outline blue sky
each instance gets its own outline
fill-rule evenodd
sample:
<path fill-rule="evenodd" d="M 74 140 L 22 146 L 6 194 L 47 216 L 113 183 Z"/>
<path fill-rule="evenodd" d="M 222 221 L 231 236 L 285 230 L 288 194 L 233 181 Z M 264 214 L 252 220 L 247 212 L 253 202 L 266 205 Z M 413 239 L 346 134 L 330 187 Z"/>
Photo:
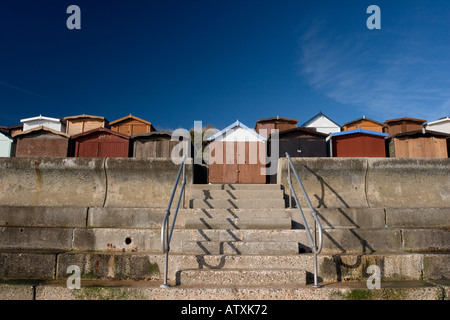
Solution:
<path fill-rule="evenodd" d="M 252 128 L 260 118 L 280 116 L 298 119 L 300 125 L 321 110 L 340 124 L 365 116 L 381 122 L 389 119 L 406 116 L 432 121 L 450 114 L 450 0 L 399 0 L 395 1 L 375 0 L 320 0 L 316 1 L 234 0 L 132 0 L 128 1 L 102 0 L 2 0 L 0 4 L 0 125 L 16 125 L 20 119 L 40 115 L 62 117 L 80 114 L 101 115 L 112 121 L 131 113 L 151 122 L 159 129 L 192 128 L 194 121 L 199 120 L 222 129 L 238 119 Z M 81 8 L 81 30 L 68 30 L 66 8 L 73 3 Z M 366 8 L 373 3 L 381 8 L 381 30 L 368 30 Z"/>

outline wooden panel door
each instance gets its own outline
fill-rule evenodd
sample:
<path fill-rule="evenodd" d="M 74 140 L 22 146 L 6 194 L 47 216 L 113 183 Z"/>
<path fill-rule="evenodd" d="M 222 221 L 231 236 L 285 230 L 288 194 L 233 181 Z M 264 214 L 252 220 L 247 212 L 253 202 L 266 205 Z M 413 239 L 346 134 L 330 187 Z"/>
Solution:
<path fill-rule="evenodd" d="M 238 183 L 238 168 L 235 149 L 235 144 L 228 142 L 220 142 L 214 141 L 209 145 L 210 151 L 209 180 L 210 183 Z"/>
<path fill-rule="evenodd" d="M 75 156 L 78 157 L 97 157 L 99 156 L 98 151 L 99 153 L 99 143 L 96 141 L 86 141 L 82 142 L 77 142 L 76 145 L 76 152 Z"/>
<path fill-rule="evenodd" d="M 236 142 L 236 155 L 238 167 L 238 183 L 266 183 L 265 165 L 261 163 L 260 158 L 260 153 L 265 152 L 265 147 L 264 143 L 260 142 Z"/>

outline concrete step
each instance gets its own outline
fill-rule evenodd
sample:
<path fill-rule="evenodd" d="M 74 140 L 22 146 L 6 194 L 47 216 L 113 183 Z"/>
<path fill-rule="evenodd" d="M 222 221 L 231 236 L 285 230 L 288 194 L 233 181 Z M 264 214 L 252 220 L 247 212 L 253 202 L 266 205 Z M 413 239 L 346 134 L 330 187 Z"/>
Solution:
<path fill-rule="evenodd" d="M 255 270 L 241 269 L 199 269 L 195 270 L 182 270 L 178 273 L 177 284 L 186 285 L 219 286 L 219 287 L 228 286 L 267 286 L 292 285 L 301 286 L 306 285 L 306 273 L 304 270 L 292 269 L 259 269 Z"/>
<path fill-rule="evenodd" d="M 0 298 L 10 298 L 12 292 L 14 299 L 56 300 L 186 300 L 186 296 L 191 300 L 234 300 L 238 301 L 247 300 L 447 300 L 449 296 L 449 281 L 391 281 L 381 282 L 381 289 L 375 290 L 368 289 L 366 281 L 324 283 L 320 289 L 316 289 L 309 285 L 300 286 L 296 285 L 292 286 L 285 285 L 279 286 L 225 286 L 219 287 L 187 285 L 174 286 L 168 289 L 161 289 L 159 281 L 121 281 L 87 280 L 81 282 L 81 290 L 68 290 L 66 280 L 55 280 L 42 283 L 2 284 L 0 288 Z M 226 305 L 222 308 L 215 308 L 214 316 L 224 314 Z M 167 312 L 175 316 L 180 314 L 180 309 L 176 308 Z M 271 314 L 269 309 L 266 314 Z"/>
<path fill-rule="evenodd" d="M 0 227 L 46 227 L 69 228 L 95 227 L 100 228 L 160 228 L 162 223 L 166 208 L 136 208 L 94 207 L 87 208 L 77 207 L 38 207 L 0 206 Z M 318 215 L 324 228 L 330 229 L 337 228 L 413 228 L 417 229 L 424 228 L 450 228 L 450 208 L 330 208 L 317 208 Z M 216 209 L 205 208 L 201 209 L 180 209 L 175 228 L 184 227 L 184 218 L 189 217 L 211 218 L 215 217 L 230 218 L 248 218 L 269 217 L 292 218 L 294 228 L 304 228 L 304 223 L 297 209 L 281 208 L 240 209 L 228 208 Z M 313 222 L 310 208 L 302 208 L 308 223 L 311 227 Z"/>
<path fill-rule="evenodd" d="M 215 217 L 213 218 L 186 218 L 185 223 L 185 228 L 190 229 L 265 229 L 272 230 L 291 229 L 292 223 L 290 218 L 220 218 Z"/>
<path fill-rule="evenodd" d="M 0 250 L 18 250 L 25 249 L 66 251 L 71 250 L 142 252 L 161 252 L 161 234 L 160 229 L 112 228 L 91 228 L 1 227 L 0 232 Z M 323 253 L 363 253 L 386 252 L 450 252 L 450 233 L 448 228 L 428 228 L 424 229 L 410 228 L 401 229 L 393 228 L 379 228 L 371 229 L 344 228 L 340 229 L 325 229 L 323 237 Z M 303 252 L 310 252 L 310 245 L 306 230 L 260 230 L 238 229 L 221 230 L 205 229 L 174 229 L 171 246 L 172 253 L 181 252 L 183 241 L 270 241 L 277 242 L 292 241 L 297 242 Z"/>
<path fill-rule="evenodd" d="M 191 195 L 191 199 L 207 199 L 205 200 L 214 199 L 284 199 L 284 191 L 279 189 L 275 190 L 268 190 L 264 189 L 260 190 L 249 190 L 245 189 L 231 190 L 207 190 L 203 189 L 199 190 L 192 190 Z"/>
<path fill-rule="evenodd" d="M 299 244 L 296 242 L 282 242 L 260 241 L 245 242 L 243 241 L 185 241 L 182 245 L 182 253 L 185 254 L 270 254 L 299 254 Z"/>
<path fill-rule="evenodd" d="M 38 280 L 53 279 L 66 279 L 68 275 L 67 270 L 69 266 L 75 265 L 80 268 L 82 279 L 153 280 L 162 281 L 164 266 L 164 253 L 120 252 L 114 252 L 70 251 L 66 252 L 50 251 L 22 250 L 14 251 L 0 252 L 0 279 L 34 279 Z M 353 281 L 367 278 L 367 266 L 376 265 L 380 267 L 383 280 L 437 280 L 450 278 L 450 253 L 428 253 L 385 253 L 363 254 L 323 254 L 318 255 L 319 280 L 324 282 L 343 281 Z M 199 254 L 194 255 L 176 254 L 171 254 L 169 258 L 169 281 L 175 282 L 179 270 L 194 269 L 254 269 L 298 269 L 305 270 L 311 279 L 313 271 L 313 254 L 261 255 L 221 255 Z"/>
<path fill-rule="evenodd" d="M 267 209 L 276 208 L 280 209 L 285 208 L 285 203 L 284 199 L 215 199 L 211 200 L 205 199 L 191 199 L 190 202 L 190 208 L 207 209 Z"/>
<path fill-rule="evenodd" d="M 277 184 L 194 184 L 190 186 L 191 190 L 282 190 L 282 189 L 281 185 Z"/>
<path fill-rule="evenodd" d="M 238 218 L 242 219 L 263 218 L 291 218 L 291 213 L 287 210 L 283 208 L 281 209 L 229 209 L 190 209 L 180 210 L 180 217 L 184 216 L 192 218 Z"/>

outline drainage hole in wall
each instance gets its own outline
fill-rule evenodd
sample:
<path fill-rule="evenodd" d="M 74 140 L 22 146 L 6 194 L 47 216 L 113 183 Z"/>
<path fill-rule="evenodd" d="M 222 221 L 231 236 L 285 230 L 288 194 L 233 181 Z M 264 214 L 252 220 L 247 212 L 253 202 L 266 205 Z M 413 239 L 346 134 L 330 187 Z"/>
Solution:
<path fill-rule="evenodd" d="M 125 244 L 129 245 L 130 243 L 131 245 L 132 239 L 129 237 L 127 237 L 125 240 Z"/>

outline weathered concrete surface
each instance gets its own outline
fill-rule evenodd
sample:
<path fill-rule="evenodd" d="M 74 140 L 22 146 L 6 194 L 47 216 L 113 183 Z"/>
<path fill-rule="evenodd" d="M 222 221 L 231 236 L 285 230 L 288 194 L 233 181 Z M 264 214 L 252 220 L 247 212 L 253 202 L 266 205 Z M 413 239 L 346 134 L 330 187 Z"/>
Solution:
<path fill-rule="evenodd" d="M 315 209 L 320 222 L 324 229 L 345 228 L 384 228 L 386 223 L 386 216 L 384 208 L 365 208 L 321 208 Z M 286 209 L 286 212 L 288 212 L 293 220 L 294 228 L 304 228 L 304 222 L 298 209 L 294 208 L 295 209 Z M 310 228 L 312 227 L 314 222 L 313 213 L 310 208 L 302 208 L 303 213 Z"/>
<path fill-rule="evenodd" d="M 67 268 L 72 265 L 76 265 L 80 268 L 82 279 L 105 279 L 162 280 L 162 270 L 164 270 L 164 255 L 160 253 L 87 252 L 70 251 L 65 253 L 37 252 L 4 252 L 0 254 L 0 279 L 55 279 L 64 279 L 68 277 Z M 450 278 L 449 265 L 450 255 L 441 253 L 376 253 L 372 254 L 322 254 L 318 256 L 319 280 L 326 282 L 363 280 L 369 276 L 366 272 L 368 266 L 373 265 L 380 266 L 382 280 L 438 280 Z M 195 269 L 298 269 L 305 270 L 311 276 L 313 272 L 313 254 L 291 255 L 254 255 L 208 255 L 204 254 L 194 255 L 171 254 L 170 259 L 168 277 L 170 281 L 176 281 L 178 270 Z"/>
<path fill-rule="evenodd" d="M 87 208 L 79 207 L 46 207 L 24 206 L 0 206 L 0 226 L 9 227 L 16 226 L 27 227 L 86 227 Z"/>
<path fill-rule="evenodd" d="M 368 158 L 367 187 L 367 201 L 371 207 L 401 207 L 405 208 L 412 207 L 450 207 L 450 159 L 403 159 L 399 158 L 385 159 L 372 159 Z"/>
<path fill-rule="evenodd" d="M 54 281 L 36 286 L 36 300 L 142 300 L 146 299 L 153 300 L 271 300 L 441 300 L 445 298 L 442 287 L 426 282 L 419 281 L 387 282 L 382 282 L 380 290 L 368 290 L 365 282 L 327 283 L 319 290 L 313 288 L 309 285 L 299 286 L 250 287 L 212 287 L 178 286 L 167 289 L 161 289 L 158 282 L 102 281 L 85 281 L 80 290 L 68 290 L 64 281 Z"/>
<path fill-rule="evenodd" d="M 103 251 L 140 252 L 142 251 L 157 252 L 161 251 L 161 238 L 159 230 L 133 229 L 98 228 L 78 228 L 74 230 L 73 250 L 82 251 Z"/>
<path fill-rule="evenodd" d="M 166 209 L 162 208 L 127 208 L 105 207 L 97 207 L 93 208 L 89 208 L 88 214 L 87 227 L 98 228 L 149 228 L 153 229 L 157 228 L 161 228 Z M 177 226 L 181 225 L 177 218 Z"/>
<path fill-rule="evenodd" d="M 195 285 L 200 283 L 206 286 L 226 286 L 230 285 L 249 286 L 260 286 L 297 285 L 301 286 L 306 284 L 306 273 L 304 270 L 296 269 L 259 269 L 255 270 L 237 269 L 223 269 L 219 270 L 205 269 L 200 269 L 196 270 L 181 270 L 178 274 L 178 282 L 184 285 Z"/>
<path fill-rule="evenodd" d="M 106 192 L 106 179 L 104 167 L 104 159 L 60 158 L 0 158 L 0 205 L 15 206 L 103 206 Z"/>
<path fill-rule="evenodd" d="M 266 229 L 270 230 L 291 229 L 291 218 L 280 218 L 276 217 L 272 218 L 222 218 L 213 217 L 215 218 L 186 218 L 185 223 L 185 227 L 189 229 Z"/>
<path fill-rule="evenodd" d="M 127 158 L 123 159 L 119 158 L 108 158 L 105 165 L 107 174 L 108 186 L 105 207 L 167 207 L 180 166 L 175 164 L 169 159 L 164 158 L 144 159 Z M 186 166 L 186 206 L 187 204 L 187 199 L 190 199 L 190 187 L 193 181 L 192 159 L 188 159 Z M 178 195 L 181 186 L 182 176 L 176 196 Z M 176 205 L 175 199 L 174 206 Z"/>
<path fill-rule="evenodd" d="M 433 254 L 429 253 L 427 254 L 423 254 L 423 275 L 425 279 L 450 279 L 450 254 Z"/>
<path fill-rule="evenodd" d="M 365 185 L 366 181 L 367 165 L 366 159 L 360 158 L 292 158 L 292 161 L 314 207 L 317 208 L 335 208 L 368 207 L 366 196 Z M 277 183 L 283 185 L 286 194 L 289 194 L 289 187 L 287 178 L 288 174 L 288 163 L 286 158 L 280 158 L 278 164 Z M 293 173 L 291 171 L 291 178 L 295 189 L 302 207 L 308 207 L 307 203 Z"/>
<path fill-rule="evenodd" d="M 410 159 L 388 158 L 291 158 L 314 207 L 319 208 L 337 208 L 360 207 L 387 208 L 416 208 L 435 207 L 446 208 L 450 207 L 450 159 Z M 286 193 L 290 192 L 287 181 L 287 159 L 281 158 L 278 164 L 278 183 L 283 185 Z M 306 202 L 294 176 L 291 177 L 302 207 L 308 207 Z"/>
<path fill-rule="evenodd" d="M 55 277 L 56 267 L 56 254 L 47 252 L 0 252 L 0 279 L 52 279 Z"/>
<path fill-rule="evenodd" d="M 34 300 L 34 286 L 38 284 L 37 282 L 23 281 L 19 281 L 16 280 L 12 281 L 4 281 L 0 282 L 0 300 Z"/>
<path fill-rule="evenodd" d="M 449 206 L 444 208 L 386 208 L 386 226 L 391 227 L 423 228 L 432 227 L 450 227 L 450 210 Z"/>
<path fill-rule="evenodd" d="M 102 207 L 166 207 L 168 203 L 179 169 L 179 165 L 175 165 L 170 159 L 99 158 L 98 158 L 1 158 L 0 163 L 0 206 L 35 206 Z M 191 160 L 186 166 L 186 199 L 190 198 L 190 186 L 193 180 Z"/>
<path fill-rule="evenodd" d="M 402 252 L 401 229 L 326 229 L 323 233 L 323 253 L 360 253 L 389 252 Z"/>
<path fill-rule="evenodd" d="M 0 206 L 64 206 L 87 207 L 166 207 L 180 166 L 167 159 L 96 158 L 0 158 Z M 358 208 L 362 207 L 397 208 L 433 207 L 444 208 L 450 207 L 450 159 L 336 158 L 293 158 L 293 161 L 314 206 L 318 208 Z M 254 193 L 248 188 L 255 188 L 268 191 L 274 188 L 269 185 L 245 186 L 215 185 L 213 195 L 221 197 L 229 192 L 244 196 Z M 288 194 L 287 173 L 287 159 L 281 158 L 279 162 L 278 182 Z M 186 201 L 192 198 L 191 193 L 192 187 L 198 193 L 199 189 L 193 186 L 193 166 L 189 160 L 186 169 L 187 178 Z M 302 207 L 308 206 L 293 176 L 293 184 L 297 191 Z"/>
<path fill-rule="evenodd" d="M 406 229 L 402 230 L 404 247 L 404 251 L 419 252 L 429 252 L 450 251 L 450 229 L 446 228 L 442 229 L 436 228 L 432 228 L 428 229 Z"/>
<path fill-rule="evenodd" d="M 259 199 L 255 198 L 247 199 L 231 199 L 194 199 L 190 201 L 190 207 L 198 209 L 268 209 L 285 208 L 285 203 L 284 199 L 279 198 L 275 199 Z"/>
<path fill-rule="evenodd" d="M 0 227 L 0 250 L 32 249 L 37 250 L 51 250 L 60 251 L 71 250 L 72 246 L 73 232 L 73 228 L 55 228 L 33 227 Z"/>

